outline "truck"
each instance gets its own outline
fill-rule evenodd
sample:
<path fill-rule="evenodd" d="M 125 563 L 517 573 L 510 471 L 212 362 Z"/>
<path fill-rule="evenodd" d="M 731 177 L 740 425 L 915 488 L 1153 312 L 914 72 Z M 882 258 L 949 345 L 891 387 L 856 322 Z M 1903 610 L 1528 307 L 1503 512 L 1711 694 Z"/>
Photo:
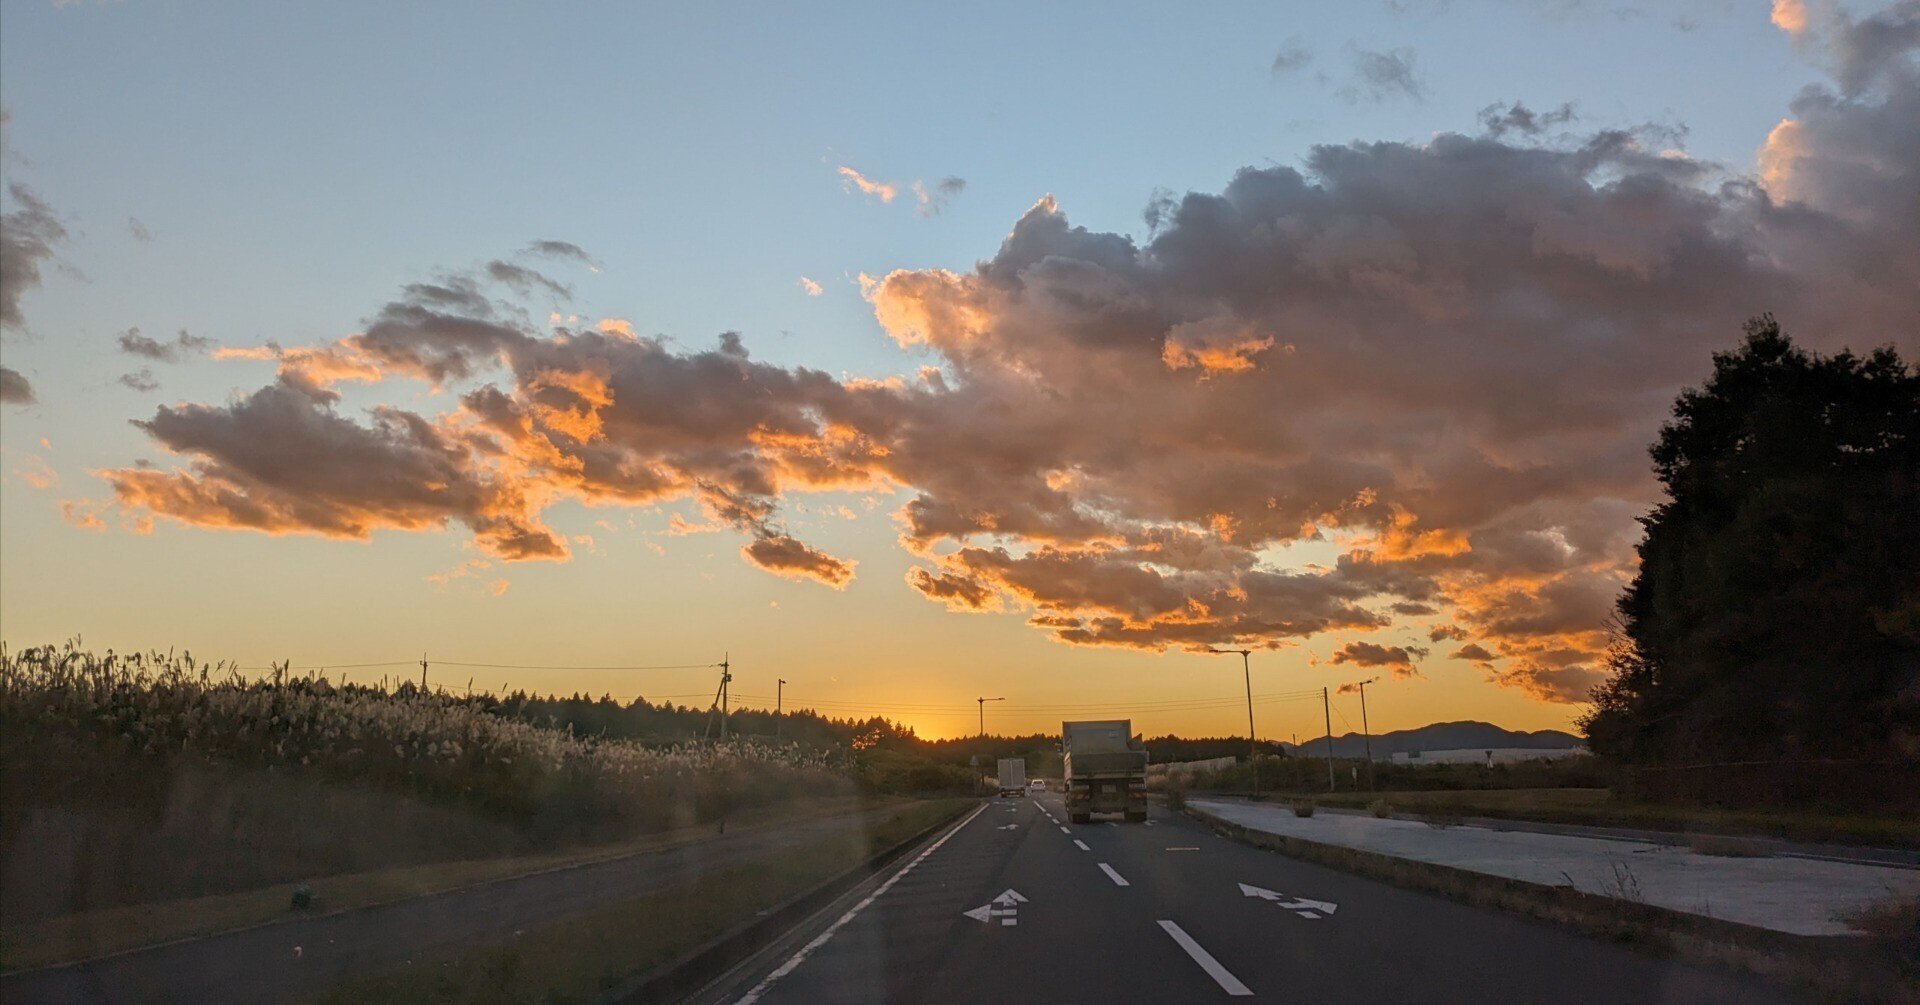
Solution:
<path fill-rule="evenodd" d="M 1129 821 L 1144 821 L 1147 815 L 1146 794 L 1147 750 L 1132 737 L 1130 720 L 1063 721 L 1062 738 L 1067 812 L 1072 823 L 1086 824 L 1094 813 L 1118 813 Z"/>
<path fill-rule="evenodd" d="M 998 794 L 1002 797 L 1016 797 L 1025 795 L 1028 783 L 1024 758 L 999 758 L 998 763 Z"/>

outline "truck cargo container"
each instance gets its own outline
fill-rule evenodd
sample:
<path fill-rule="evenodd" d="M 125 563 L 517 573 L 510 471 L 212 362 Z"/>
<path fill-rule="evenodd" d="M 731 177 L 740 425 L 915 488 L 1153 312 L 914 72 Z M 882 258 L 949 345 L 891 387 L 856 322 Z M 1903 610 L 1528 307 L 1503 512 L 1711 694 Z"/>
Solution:
<path fill-rule="evenodd" d="M 1130 821 L 1144 821 L 1147 815 L 1146 794 L 1147 751 L 1131 737 L 1130 720 L 1063 722 L 1062 738 L 1067 810 L 1072 823 L 1087 823 L 1093 813 L 1119 813 Z"/>
<path fill-rule="evenodd" d="M 1028 782 L 1024 758 L 1000 758 L 998 762 L 998 792 L 1001 797 L 1018 796 L 1025 794 Z"/>

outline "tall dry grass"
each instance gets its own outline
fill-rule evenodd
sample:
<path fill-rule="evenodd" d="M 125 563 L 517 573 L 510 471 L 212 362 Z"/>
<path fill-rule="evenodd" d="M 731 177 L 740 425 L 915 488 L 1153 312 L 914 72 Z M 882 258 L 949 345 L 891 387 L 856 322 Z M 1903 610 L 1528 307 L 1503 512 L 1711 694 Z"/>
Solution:
<path fill-rule="evenodd" d="M 85 879 L 90 903 L 144 897 L 176 884 L 138 873 L 141 856 L 161 855 L 147 871 L 216 873 L 235 865 L 237 845 L 258 865 L 234 869 L 231 885 L 212 877 L 187 892 L 308 873 L 318 867 L 349 869 L 437 857 L 463 857 L 482 847 L 507 851 L 609 840 L 723 818 L 731 811 L 849 790 L 845 757 L 747 741 L 651 748 L 632 741 L 581 736 L 490 711 L 481 703 L 412 686 L 371 686 L 279 672 L 253 676 L 182 653 L 97 654 L 67 644 L 0 654 L 0 851 L 12 890 L 37 869 L 65 859 L 78 871 L 113 873 Z M 232 793 L 235 807 L 198 825 L 211 794 Z M 223 845 L 220 862 L 194 863 L 195 845 Z M 367 807 L 351 819 L 334 819 L 316 806 Z M 364 832 L 415 829 L 368 844 Z M 449 820 L 469 821 L 465 844 Z"/>

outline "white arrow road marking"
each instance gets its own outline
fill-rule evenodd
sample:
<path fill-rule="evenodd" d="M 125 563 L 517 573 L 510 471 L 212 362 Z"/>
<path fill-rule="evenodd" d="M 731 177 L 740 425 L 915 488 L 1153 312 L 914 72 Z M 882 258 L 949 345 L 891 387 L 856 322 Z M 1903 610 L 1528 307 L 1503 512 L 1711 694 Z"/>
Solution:
<path fill-rule="evenodd" d="M 1323 916 L 1333 914 L 1337 909 L 1337 904 L 1302 898 L 1291 898 L 1283 894 L 1248 884 L 1240 883 L 1239 888 L 1244 896 L 1255 897 L 1275 902 L 1283 909 L 1294 912 L 1301 917 L 1310 920 L 1317 920 Z"/>
<path fill-rule="evenodd" d="M 1090 851 L 1090 847 L 1083 841 L 1075 838 L 1074 843 L 1081 851 Z"/>
<path fill-rule="evenodd" d="M 1099 864 L 1099 868 L 1114 882 L 1116 886 L 1125 887 L 1130 886 L 1129 882 L 1121 876 L 1109 865 L 1103 862 Z"/>
<path fill-rule="evenodd" d="M 1002 926 L 1017 926 L 1017 908 L 1019 904 L 1028 902 L 1028 898 L 1009 888 L 986 904 L 974 909 L 962 912 L 965 916 L 981 922 L 990 924 L 992 919 L 999 919 Z"/>
<path fill-rule="evenodd" d="M 1254 993 L 1241 982 L 1172 920 L 1158 920 L 1159 924 L 1191 958 L 1231 996 L 1250 996 Z"/>
<path fill-rule="evenodd" d="M 872 892 L 856 904 L 739 999 L 737 1005 L 751 1005 L 764 995 L 774 982 L 790 973 L 804 962 L 809 955 L 827 943 L 836 932 L 848 923 L 875 900 L 890 890 L 898 881 L 941 847 L 983 811 L 988 804 L 982 803 L 976 810 L 930 845 Z"/>

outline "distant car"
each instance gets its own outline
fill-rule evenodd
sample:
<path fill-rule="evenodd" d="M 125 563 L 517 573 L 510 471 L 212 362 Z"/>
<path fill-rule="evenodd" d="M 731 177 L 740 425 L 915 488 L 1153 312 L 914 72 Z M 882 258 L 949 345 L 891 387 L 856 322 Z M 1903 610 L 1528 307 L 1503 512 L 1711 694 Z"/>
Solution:
<path fill-rule="evenodd" d="M 1047 787 L 1044 779 L 1032 779 L 1029 784 L 1030 791 L 1046 791 Z"/>

